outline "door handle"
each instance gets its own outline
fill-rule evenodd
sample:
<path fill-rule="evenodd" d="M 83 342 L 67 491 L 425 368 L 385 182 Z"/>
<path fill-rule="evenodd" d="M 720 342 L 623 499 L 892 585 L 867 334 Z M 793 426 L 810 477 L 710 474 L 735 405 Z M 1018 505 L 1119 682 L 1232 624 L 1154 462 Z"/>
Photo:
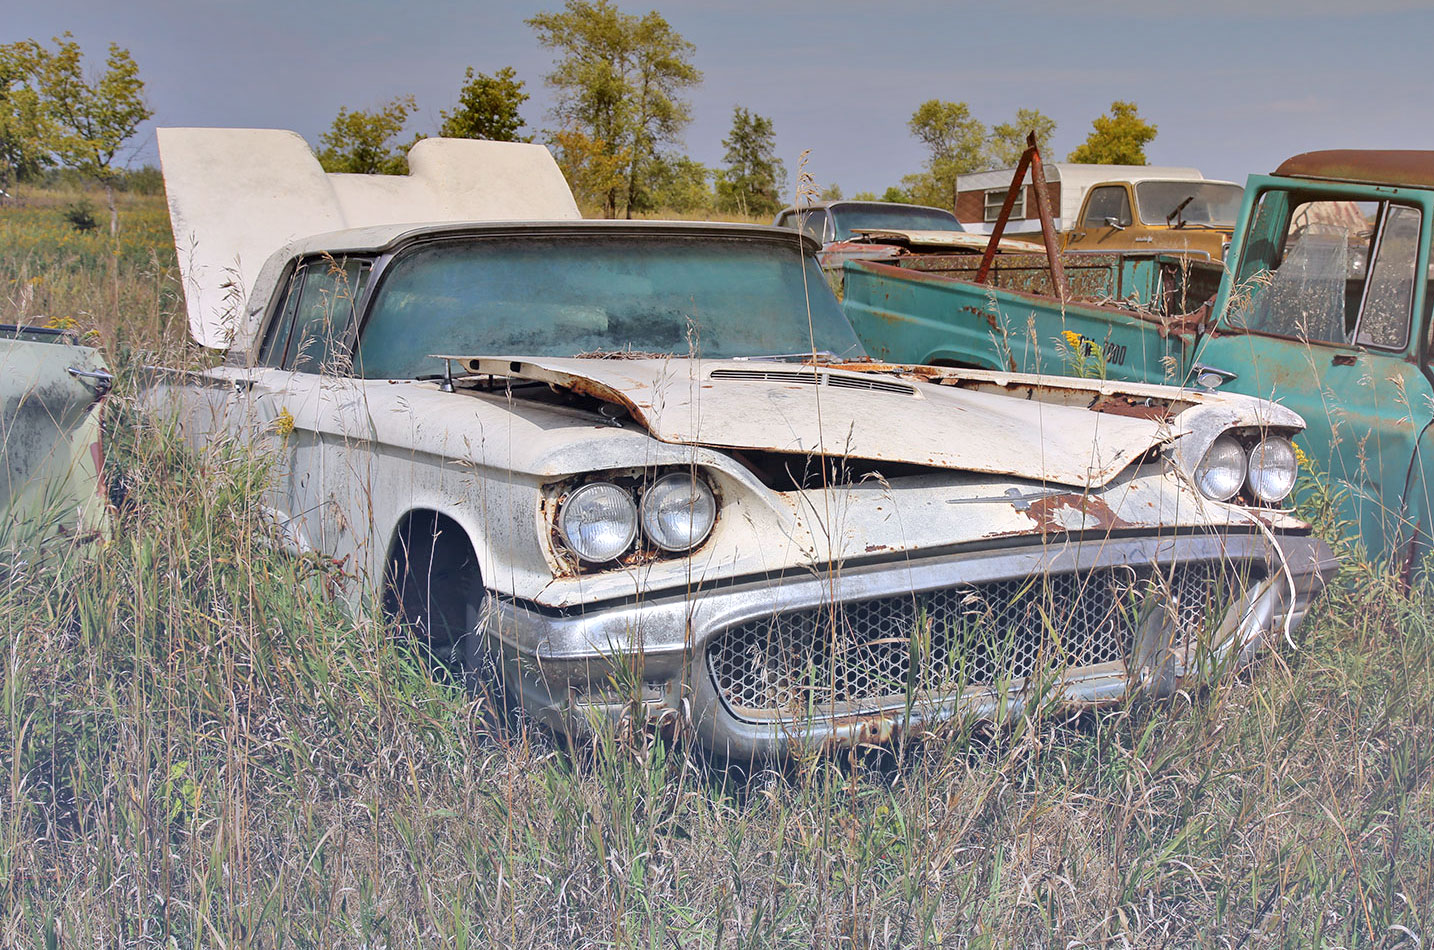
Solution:
<path fill-rule="evenodd" d="M 1357 358 L 1355 354 L 1334 354 L 1331 365 L 1336 366 L 1352 366 L 1356 364 Z"/>
<path fill-rule="evenodd" d="M 113 386 L 114 378 L 111 373 L 100 370 L 88 370 L 72 366 L 66 367 L 67 373 L 73 377 L 93 384 L 93 388 L 97 396 L 102 396 L 108 393 Z"/>

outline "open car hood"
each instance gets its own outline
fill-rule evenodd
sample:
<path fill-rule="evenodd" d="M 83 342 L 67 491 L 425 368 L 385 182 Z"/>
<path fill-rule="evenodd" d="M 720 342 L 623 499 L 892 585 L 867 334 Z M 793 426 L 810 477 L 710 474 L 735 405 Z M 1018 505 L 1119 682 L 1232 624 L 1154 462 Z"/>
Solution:
<path fill-rule="evenodd" d="M 1104 486 L 1148 450 L 1175 437 L 1169 424 L 947 386 L 908 382 L 890 375 L 767 361 L 664 359 L 593 359 L 447 356 L 467 373 L 540 381 L 621 406 L 658 441 L 733 450 L 762 451 L 892 462 L 1013 477 L 1082 488 Z"/>
<path fill-rule="evenodd" d="M 326 174 L 305 140 L 292 131 L 266 129 L 160 128 L 158 142 L 191 333 L 198 344 L 226 349 L 235 339 L 260 270 L 270 256 L 295 239 L 338 230 L 386 225 L 465 221 L 568 220 L 581 218 L 572 195 L 550 152 L 542 145 L 431 137 L 415 144 L 408 154 L 409 175 Z"/>

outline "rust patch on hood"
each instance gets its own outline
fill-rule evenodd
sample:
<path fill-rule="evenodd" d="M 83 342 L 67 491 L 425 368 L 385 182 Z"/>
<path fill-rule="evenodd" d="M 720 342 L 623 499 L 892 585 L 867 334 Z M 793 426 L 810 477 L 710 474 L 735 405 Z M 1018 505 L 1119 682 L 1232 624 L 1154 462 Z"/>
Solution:
<path fill-rule="evenodd" d="M 1099 397 L 1089 406 L 1092 411 L 1162 422 L 1168 421 L 1172 415 L 1168 404 L 1155 402 L 1151 399 L 1140 399 L 1133 397 L 1112 394 Z"/>
<path fill-rule="evenodd" d="M 1070 493 L 1062 493 L 1039 498 L 1020 510 L 1034 522 L 1043 534 L 1049 534 L 1099 530 L 1111 530 L 1134 527 L 1128 522 L 1118 517 L 1104 500 L 1096 496 Z"/>

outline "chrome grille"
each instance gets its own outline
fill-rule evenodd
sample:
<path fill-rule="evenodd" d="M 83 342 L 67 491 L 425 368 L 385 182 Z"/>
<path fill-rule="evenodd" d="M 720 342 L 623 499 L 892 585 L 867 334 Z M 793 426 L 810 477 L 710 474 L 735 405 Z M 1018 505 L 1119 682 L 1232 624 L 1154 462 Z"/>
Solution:
<path fill-rule="evenodd" d="M 1083 668 L 1127 658 L 1141 620 L 1152 611 L 1165 611 L 1170 644 L 1188 641 L 1217 624 L 1249 579 L 1250 568 L 1238 573 L 1228 562 L 1199 562 L 1158 569 L 1120 567 L 988 582 L 785 612 L 732 627 L 714 639 L 707 653 L 709 671 L 723 700 L 739 718 L 759 718 L 833 705 L 875 706 L 903 698 L 948 694 L 969 686 L 1007 685 L 1045 671 Z"/>

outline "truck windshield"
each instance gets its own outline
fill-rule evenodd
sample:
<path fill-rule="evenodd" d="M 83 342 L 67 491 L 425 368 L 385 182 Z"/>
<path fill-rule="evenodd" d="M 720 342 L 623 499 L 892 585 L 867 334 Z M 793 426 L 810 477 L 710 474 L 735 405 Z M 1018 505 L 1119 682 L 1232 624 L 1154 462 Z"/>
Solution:
<path fill-rule="evenodd" d="M 1140 219 L 1147 225 L 1193 225 L 1218 228 L 1233 228 L 1242 203 L 1243 188 L 1236 184 L 1192 181 L 1146 181 L 1135 184 Z"/>
<path fill-rule="evenodd" d="M 354 370 L 366 378 L 413 378 L 439 369 L 431 354 L 568 357 L 625 351 L 725 358 L 826 351 L 846 358 L 866 355 L 813 260 L 804 258 L 795 241 L 655 232 L 647 233 L 573 233 L 533 236 L 470 237 L 420 245 L 399 254 L 383 274 L 358 341 Z"/>
<path fill-rule="evenodd" d="M 842 241 L 851 239 L 855 229 L 931 230 L 936 231 L 964 231 L 963 227 L 952 213 L 940 209 L 914 206 L 872 204 L 868 205 L 844 205 L 831 208 L 836 231 L 835 240 Z"/>

